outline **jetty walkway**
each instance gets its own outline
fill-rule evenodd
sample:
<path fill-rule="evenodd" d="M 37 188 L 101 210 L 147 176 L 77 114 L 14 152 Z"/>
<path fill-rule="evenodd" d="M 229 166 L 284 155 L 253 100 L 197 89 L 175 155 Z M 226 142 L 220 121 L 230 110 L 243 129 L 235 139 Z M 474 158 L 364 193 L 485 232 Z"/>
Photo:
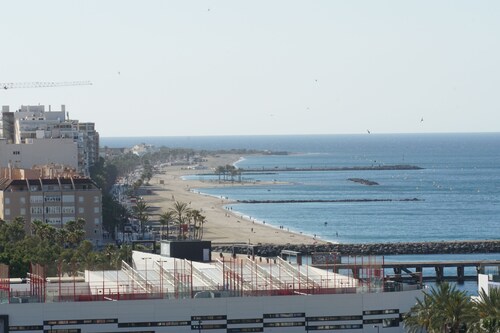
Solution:
<path fill-rule="evenodd" d="M 446 260 L 442 261 L 417 261 L 395 262 L 385 262 L 380 265 L 384 269 L 392 269 L 395 277 L 401 279 L 405 275 L 415 280 L 428 281 L 435 281 L 439 282 L 447 280 L 462 283 L 465 281 L 477 281 L 477 273 L 480 272 L 481 267 L 490 266 L 500 266 L 500 260 Z M 354 264 L 352 263 L 318 264 L 312 264 L 312 266 L 324 269 L 331 269 L 337 272 L 340 270 L 351 270 L 354 276 L 360 276 L 360 271 L 368 267 L 373 264 L 364 264 L 359 262 Z M 445 273 L 445 268 L 456 268 L 456 274 Z M 471 267 L 475 269 L 466 275 L 466 267 Z M 426 274 L 424 274 L 424 269 L 427 269 Z"/>

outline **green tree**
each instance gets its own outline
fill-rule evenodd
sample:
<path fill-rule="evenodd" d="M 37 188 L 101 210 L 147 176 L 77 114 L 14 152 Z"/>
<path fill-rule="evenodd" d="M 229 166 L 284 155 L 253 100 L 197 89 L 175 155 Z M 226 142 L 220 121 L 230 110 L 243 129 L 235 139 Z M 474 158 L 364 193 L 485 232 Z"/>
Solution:
<path fill-rule="evenodd" d="M 192 239 L 202 239 L 203 233 L 203 225 L 206 221 L 206 217 L 200 213 L 202 212 L 200 211 L 195 209 L 191 209 L 188 214 L 190 221 L 191 228 L 193 231 Z"/>
<path fill-rule="evenodd" d="M 162 239 L 163 238 L 164 232 L 164 227 L 166 226 L 167 233 L 166 237 L 168 240 L 169 236 L 169 227 L 170 223 L 174 221 L 174 212 L 170 210 L 165 212 L 164 212 L 160 215 L 159 220 L 159 221 L 162 227 L 161 230 Z"/>
<path fill-rule="evenodd" d="M 216 169 L 216 173 L 218 176 L 218 181 L 220 184 L 221 180 L 221 175 L 225 175 L 225 172 L 226 170 L 224 166 L 218 166 Z"/>
<path fill-rule="evenodd" d="M 191 209 L 189 208 L 187 203 L 176 201 L 175 200 L 173 208 L 170 208 L 169 211 L 172 211 L 174 215 L 175 220 L 174 220 L 177 224 L 179 228 L 178 235 L 178 239 L 186 238 L 187 235 L 183 234 L 183 228 L 186 228 L 187 226 L 188 219 L 188 215 Z"/>
<path fill-rule="evenodd" d="M 479 293 L 479 298 L 473 301 L 474 313 L 476 317 L 474 323 L 467 332 L 474 333 L 496 333 L 500 332 L 500 288 L 491 288 L 487 294 L 483 289 Z"/>
<path fill-rule="evenodd" d="M 67 222 L 64 226 L 68 233 L 67 234 L 67 241 L 68 245 L 74 248 L 78 247 L 85 239 L 85 232 L 84 228 L 86 223 L 84 219 L 80 218 L 75 221 L 71 221 Z"/>
<path fill-rule="evenodd" d="M 469 325 L 473 322 L 474 318 L 472 305 L 466 292 L 457 290 L 456 287 L 445 282 L 440 284 L 436 287 L 432 287 L 429 292 L 423 291 L 424 295 L 422 300 L 417 300 L 417 303 L 412 308 L 404 320 L 405 327 L 409 333 L 429 332 L 430 333 L 460 333 Z"/>
<path fill-rule="evenodd" d="M 141 233 L 142 234 L 142 238 L 144 238 L 145 228 L 147 224 L 149 221 L 149 215 L 146 211 L 150 208 L 144 200 L 138 200 L 136 204 L 133 209 L 136 218 L 139 220 Z"/>

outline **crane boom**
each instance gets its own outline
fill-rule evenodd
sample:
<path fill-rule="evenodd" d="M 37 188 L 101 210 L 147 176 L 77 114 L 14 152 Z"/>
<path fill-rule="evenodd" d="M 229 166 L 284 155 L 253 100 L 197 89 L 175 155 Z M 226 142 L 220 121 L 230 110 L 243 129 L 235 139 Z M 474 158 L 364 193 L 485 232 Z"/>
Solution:
<path fill-rule="evenodd" d="M 31 82 L 9 83 L 0 83 L 0 87 L 6 90 L 8 89 L 25 88 L 31 88 L 54 87 L 68 86 L 87 85 L 91 85 L 93 84 L 89 81 L 72 81 L 68 82 Z"/>

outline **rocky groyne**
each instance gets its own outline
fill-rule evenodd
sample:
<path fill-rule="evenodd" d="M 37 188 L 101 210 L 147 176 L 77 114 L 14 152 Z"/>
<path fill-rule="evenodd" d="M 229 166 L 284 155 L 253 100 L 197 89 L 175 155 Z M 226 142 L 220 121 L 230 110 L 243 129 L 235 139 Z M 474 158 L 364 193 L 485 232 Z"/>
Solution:
<path fill-rule="evenodd" d="M 359 178 L 348 178 L 348 180 L 354 182 L 369 186 L 379 185 L 379 183 L 365 179 Z"/>
<path fill-rule="evenodd" d="M 317 171 L 375 171 L 398 170 L 420 170 L 424 168 L 412 165 L 408 165 L 381 165 L 363 166 L 341 167 L 314 167 L 312 166 L 308 168 L 289 167 L 259 168 L 239 168 L 238 170 L 244 173 L 253 172 L 294 172 Z"/>
<path fill-rule="evenodd" d="M 412 254 L 418 255 L 429 254 L 453 254 L 486 253 L 500 253 L 500 240 L 485 240 L 483 241 L 458 241 L 436 242 L 387 243 L 347 244 L 334 244 L 330 243 L 326 244 L 306 245 L 285 245 L 259 244 L 254 247 L 254 254 L 258 256 L 269 257 L 279 256 L 281 250 L 287 250 L 296 251 L 305 254 L 315 252 L 337 252 L 343 255 L 392 255 L 403 254 L 407 255 Z M 232 252 L 233 246 L 228 244 L 220 245 L 214 243 L 211 248 L 215 252 Z M 235 252 L 243 254 L 247 254 L 247 249 L 240 247 L 236 247 Z"/>

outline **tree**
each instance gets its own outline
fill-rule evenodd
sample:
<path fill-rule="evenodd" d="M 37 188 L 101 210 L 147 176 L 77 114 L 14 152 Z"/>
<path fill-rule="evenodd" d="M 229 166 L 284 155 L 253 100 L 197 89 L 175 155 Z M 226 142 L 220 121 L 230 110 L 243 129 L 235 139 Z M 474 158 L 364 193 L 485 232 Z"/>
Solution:
<path fill-rule="evenodd" d="M 200 211 L 195 209 L 192 209 L 189 213 L 190 221 L 192 222 L 193 238 L 194 239 L 202 239 L 203 233 L 203 225 L 206 220 L 206 216 L 202 215 Z"/>
<path fill-rule="evenodd" d="M 500 330 L 500 288 L 490 288 L 489 293 L 487 293 L 482 289 L 479 293 L 479 298 L 473 301 L 473 307 L 476 318 L 474 323 L 467 332 L 474 333 L 498 333 Z"/>
<path fill-rule="evenodd" d="M 67 231 L 67 237 L 66 241 L 70 247 L 75 248 L 79 246 L 85 239 L 85 232 L 84 228 L 86 223 L 84 219 L 80 218 L 76 220 L 70 221 L 66 223 L 64 227 Z"/>
<path fill-rule="evenodd" d="M 466 292 L 457 290 L 456 287 L 445 282 L 440 284 L 436 287 L 432 287 L 429 292 L 423 291 L 424 295 L 422 300 L 417 300 L 417 304 L 413 307 L 405 318 L 404 323 L 409 333 L 429 332 L 430 333 L 457 333 L 461 332 L 474 321 L 472 305 Z"/>
<path fill-rule="evenodd" d="M 159 220 L 160 223 L 162 227 L 161 232 L 162 237 L 163 239 L 164 232 L 164 228 L 166 225 L 167 233 L 167 240 L 169 237 L 169 224 L 174 221 L 174 212 L 170 210 L 165 212 L 164 212 L 160 215 Z"/>
<path fill-rule="evenodd" d="M 183 228 L 186 228 L 187 224 L 186 223 L 187 216 L 191 209 L 190 209 L 186 203 L 175 201 L 174 203 L 174 207 L 169 209 L 169 211 L 172 211 L 174 215 L 175 221 L 178 225 L 179 229 L 178 234 L 178 239 L 185 238 L 186 236 L 183 232 Z"/>
<path fill-rule="evenodd" d="M 218 176 L 218 180 L 219 184 L 221 180 L 221 175 L 224 174 L 225 176 L 225 170 L 226 170 L 224 166 L 219 166 L 216 168 L 216 172 Z"/>
<path fill-rule="evenodd" d="M 144 200 L 138 200 L 136 204 L 133 209 L 135 214 L 135 217 L 139 220 L 141 233 L 142 234 L 142 238 L 144 238 L 145 228 L 146 226 L 149 221 L 149 215 L 146 211 L 150 208 Z"/>

